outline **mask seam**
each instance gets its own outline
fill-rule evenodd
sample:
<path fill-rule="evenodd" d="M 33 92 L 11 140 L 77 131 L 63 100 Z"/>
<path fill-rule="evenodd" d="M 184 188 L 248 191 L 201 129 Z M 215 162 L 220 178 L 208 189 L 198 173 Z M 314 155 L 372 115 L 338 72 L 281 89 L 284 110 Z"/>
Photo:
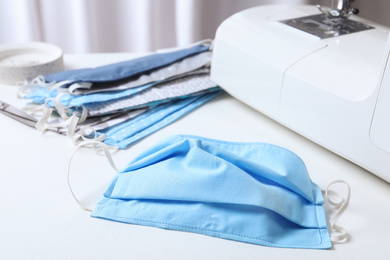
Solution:
<path fill-rule="evenodd" d="M 232 233 L 217 231 L 206 229 L 198 228 L 190 226 L 174 224 L 170 223 L 157 221 L 147 220 L 129 217 L 122 217 L 114 215 L 111 216 L 118 219 L 126 223 L 131 220 L 142 222 L 157 224 L 161 224 L 174 227 L 185 228 L 189 229 L 202 231 L 206 231 L 214 233 L 229 235 L 260 241 L 262 241 L 276 245 L 285 246 L 298 246 L 300 245 L 288 244 L 277 243 L 275 242 L 270 240 L 241 235 Z M 320 242 L 317 244 L 304 244 L 304 246 L 310 247 L 314 247 L 322 244 L 323 243 L 322 238 L 320 235 Z M 319 234 L 322 228 L 315 228 Z M 138 224 L 136 223 L 128 223 L 131 224 Z M 103 209 L 99 210 L 100 211 Z M 179 231 L 181 230 L 176 230 Z"/>
<path fill-rule="evenodd" d="M 288 218 L 288 216 L 282 214 L 270 208 L 263 206 L 254 205 L 248 204 L 230 203 L 226 202 L 221 202 L 215 203 L 206 201 L 205 204 L 209 204 L 230 205 L 245 205 L 250 207 L 259 208 L 271 212 L 276 215 L 292 223 L 305 229 L 317 229 L 319 230 L 327 227 L 320 227 L 318 219 L 319 219 L 317 211 L 317 206 L 322 206 L 320 205 L 310 205 L 315 208 L 314 209 L 314 214 L 313 214 L 316 220 L 315 221 L 316 226 L 306 225 L 298 223 L 296 220 L 292 220 Z M 125 201 L 130 200 L 128 199 L 123 199 L 119 198 L 111 197 L 113 191 L 111 191 L 110 195 L 106 194 L 102 195 L 104 196 L 106 200 Z M 199 203 L 196 201 L 182 200 L 183 201 L 178 200 L 173 200 L 171 201 L 186 202 L 191 202 L 189 203 L 195 202 Z M 147 200 L 145 199 L 130 199 L 133 200 Z M 117 179 L 114 181 L 116 182 L 119 180 Z M 107 202 L 105 202 L 104 206 L 105 206 Z M 155 200 L 158 201 L 158 199 Z"/>
<path fill-rule="evenodd" d="M 268 242 L 277 245 L 292 246 L 292 244 L 279 244 L 275 242 L 264 239 L 255 238 L 253 237 L 240 235 L 238 234 L 223 232 L 210 230 L 208 229 L 204 229 L 188 226 L 169 223 L 157 221 L 140 219 L 139 218 L 127 217 L 123 217 L 115 215 L 111 215 L 111 217 L 112 217 L 123 220 L 130 220 L 141 221 L 151 223 L 162 224 L 177 227 L 187 228 L 195 230 L 201 230 L 205 231 L 214 232 L 221 234 L 231 235 L 246 238 L 253 239 L 255 240 Z M 309 229 L 316 230 L 319 238 L 320 243 L 311 245 L 309 246 L 317 246 L 322 244 L 323 240 L 321 234 L 321 230 L 323 229 L 327 229 L 327 227 L 323 228 L 319 227 L 318 217 L 317 211 L 315 207 L 318 205 L 313 205 L 314 207 L 316 219 L 317 224 L 318 228 L 310 228 L 304 227 L 294 222 L 289 220 L 281 215 L 273 211 L 276 215 L 277 214 L 291 222 L 305 229 Z M 101 203 L 97 211 L 94 208 L 94 212 L 102 212 L 107 205 L 108 202 L 111 198 L 104 195 L 104 196 L 106 200 L 103 205 Z M 126 221 L 122 221 L 125 222 L 126 224 Z M 308 246 L 310 245 L 305 245 Z"/>
<path fill-rule="evenodd" d="M 317 210 L 317 206 L 319 205 L 316 204 L 314 205 L 313 205 L 315 213 L 317 225 L 319 227 L 320 226 L 319 223 L 319 218 Z M 325 228 L 319 228 L 317 229 L 317 233 L 319 238 L 320 243 L 318 244 L 322 244 L 323 242 L 323 241 L 320 230 L 323 229 L 327 229 L 326 225 L 325 224 Z"/>
<path fill-rule="evenodd" d="M 320 226 L 320 222 L 319 218 L 318 211 L 317 207 L 323 207 L 323 204 L 317 204 L 317 203 L 313 205 L 315 213 L 317 225 L 318 227 Z M 323 237 L 322 237 L 320 229 L 317 230 L 319 239 L 322 242 L 320 243 L 321 245 L 323 241 Z M 317 198 L 316 197 L 314 193 L 314 188 L 312 191 L 313 198 Z M 325 228 L 323 228 L 327 230 L 327 224 L 325 219 Z"/>

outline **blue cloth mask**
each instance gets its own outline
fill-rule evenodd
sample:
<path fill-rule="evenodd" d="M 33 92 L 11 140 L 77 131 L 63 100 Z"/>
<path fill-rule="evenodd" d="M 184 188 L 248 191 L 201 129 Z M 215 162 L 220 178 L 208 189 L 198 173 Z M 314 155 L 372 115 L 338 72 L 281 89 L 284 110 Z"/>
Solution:
<path fill-rule="evenodd" d="M 73 70 L 68 70 L 44 76 L 46 82 L 66 82 L 65 87 L 75 83 L 84 82 L 92 83 L 109 82 L 127 79 L 151 70 L 159 68 L 193 55 L 203 52 L 208 51 L 211 45 L 200 44 L 192 47 L 180 50 L 166 53 L 159 53 L 127 61 L 107 65 L 94 68 L 90 68 Z"/>
<path fill-rule="evenodd" d="M 192 136 L 179 135 L 168 138 L 141 154 L 116 176 L 91 214 L 94 217 L 121 222 L 197 233 L 221 238 L 262 245 L 276 247 L 326 249 L 332 246 L 327 228 L 322 195 L 320 188 L 312 182 L 302 160 L 295 154 L 281 147 L 264 143 L 238 143 L 221 141 Z"/>
<path fill-rule="evenodd" d="M 98 135 L 104 134 L 105 136 L 104 143 L 122 149 L 126 149 L 134 143 L 143 138 L 153 133 L 177 120 L 193 110 L 219 95 L 221 92 L 220 90 L 191 97 L 179 99 L 179 100 L 161 104 L 150 109 L 136 117 L 112 126 L 97 131 Z"/>

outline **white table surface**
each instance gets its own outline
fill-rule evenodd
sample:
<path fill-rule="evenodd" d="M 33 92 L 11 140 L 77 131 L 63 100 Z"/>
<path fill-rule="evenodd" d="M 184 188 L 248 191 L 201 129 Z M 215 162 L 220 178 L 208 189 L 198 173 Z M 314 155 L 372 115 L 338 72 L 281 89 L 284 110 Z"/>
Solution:
<path fill-rule="evenodd" d="M 267 142 L 283 146 L 297 153 L 305 162 L 313 181 L 324 190 L 332 180 L 341 179 L 347 181 L 353 190 L 349 208 L 338 222 L 350 233 L 350 241 L 345 244 L 337 244 L 330 250 L 287 249 L 266 247 L 210 237 L 202 235 L 120 223 L 93 218 L 76 203 L 68 189 L 66 176 L 69 159 L 76 146 L 67 137 L 48 132 L 43 134 L 0 113 L 0 259 L 390 259 L 390 184 L 282 126 L 228 95 L 224 94 L 156 133 L 139 142 L 130 148 L 114 154 L 113 158 L 118 168 L 122 168 L 141 151 L 171 134 L 189 134 L 224 140 Z M 82 148 L 76 155 L 72 163 L 71 179 L 75 192 L 84 204 L 93 207 L 115 174 L 104 157 L 97 155 L 90 149 Z M 91 54 L 87 55 L 65 55 L 66 68 L 74 68 L 96 66 L 132 58 L 135 54 Z M 16 99 L 16 86 L 0 85 L 0 99 L 18 107 L 22 106 L 27 101 Z"/>

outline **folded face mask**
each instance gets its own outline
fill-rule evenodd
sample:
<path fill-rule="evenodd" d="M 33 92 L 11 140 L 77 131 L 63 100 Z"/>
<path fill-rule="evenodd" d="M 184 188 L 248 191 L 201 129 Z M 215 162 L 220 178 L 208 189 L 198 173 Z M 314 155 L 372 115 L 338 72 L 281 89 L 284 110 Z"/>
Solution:
<path fill-rule="evenodd" d="M 206 66 L 211 63 L 212 52 L 207 51 L 202 53 L 201 53 L 185 58 L 184 59 L 169 65 L 145 73 L 128 80 L 120 81 L 114 84 L 113 82 L 105 83 L 98 83 L 90 85 L 74 85 L 70 90 L 71 94 L 77 95 L 82 94 L 90 94 L 102 92 L 116 91 L 123 90 L 131 88 L 148 84 L 155 82 L 172 78 L 177 77 L 182 75 L 191 74 L 195 70 L 197 70 L 202 67 Z"/>
<path fill-rule="evenodd" d="M 201 94 L 204 92 L 211 92 L 221 90 L 215 83 L 210 80 L 210 75 L 207 73 L 201 73 L 199 74 L 191 75 L 166 82 L 160 83 L 143 91 L 136 95 L 132 95 L 119 99 L 114 98 L 114 101 L 91 102 L 83 104 L 86 109 L 87 109 L 90 116 L 96 116 L 108 114 L 130 109 L 153 105 L 175 99 L 188 97 Z M 109 101 L 109 98 L 104 99 Z"/>
<path fill-rule="evenodd" d="M 183 136 L 179 135 L 165 140 L 141 154 L 116 176 L 90 215 L 94 217 L 125 223 L 144 225 L 174 230 L 192 232 L 232 240 L 260 245 L 276 247 L 326 249 L 332 246 L 327 227 L 322 194 L 318 186 L 312 182 L 302 160 L 290 151 L 274 145 L 263 143 L 233 143 L 192 136 Z"/>
<path fill-rule="evenodd" d="M 127 148 L 137 141 L 153 133 L 175 121 L 205 103 L 219 95 L 221 91 L 215 91 L 210 93 L 206 93 L 198 96 L 181 99 L 168 103 L 158 105 L 148 110 L 136 117 L 112 126 L 99 130 L 97 134 L 104 134 L 105 136 L 104 143 L 121 149 L 125 149 Z"/>
<path fill-rule="evenodd" d="M 154 109 L 170 106 L 172 108 L 159 111 L 158 120 L 152 121 L 146 118 L 140 128 L 141 123 L 133 124 L 137 120 L 130 122 L 132 128 L 120 140 L 116 136 L 114 142 L 108 138 L 107 142 L 114 146 L 124 149 L 141 138 L 161 128 L 204 103 L 200 101 L 187 103 L 187 100 L 193 97 L 207 96 L 214 96 L 222 90 L 210 79 L 208 63 L 211 57 L 211 52 L 206 51 L 191 56 L 145 75 L 141 75 L 138 80 L 125 83 L 127 84 L 145 82 L 153 79 L 157 80 L 145 85 L 127 87 L 121 90 L 100 92 L 105 88 L 91 89 L 91 93 L 84 95 L 72 95 L 62 88 L 53 88 L 42 86 L 31 86 L 28 92 L 23 97 L 29 99 L 36 104 L 42 104 L 37 107 L 43 109 L 40 119 L 36 122 L 36 128 L 41 131 L 50 130 L 65 134 L 75 142 L 84 137 L 89 138 L 96 137 L 96 132 L 101 135 L 104 128 L 112 127 L 116 129 L 121 128 L 126 125 L 118 126 L 112 123 L 117 121 L 116 115 L 128 111 Z M 177 103 L 190 104 L 187 108 L 178 108 Z M 54 110 L 61 118 L 52 118 L 52 114 Z M 107 124 L 95 125 L 110 120 Z M 90 128 L 87 132 L 82 129 Z M 163 55 L 171 55 L 170 52 Z M 157 117 L 152 115 L 155 120 Z M 206 97 L 204 99 L 211 100 Z M 145 125 L 145 121 L 149 122 Z"/>
<path fill-rule="evenodd" d="M 116 86 L 111 82 L 101 83 L 100 85 L 95 84 L 93 88 L 85 90 L 83 95 L 66 94 L 63 89 L 53 89 L 42 86 L 31 86 L 27 94 L 22 97 L 28 99 L 37 104 L 43 104 L 46 102 L 49 107 L 54 107 L 54 103 L 48 100 L 54 98 L 63 93 L 59 100 L 63 106 L 70 107 L 79 107 L 88 104 L 97 104 L 115 102 L 120 99 L 133 96 L 136 94 L 140 94 L 153 87 L 149 92 L 153 92 L 162 85 L 170 85 L 172 81 L 181 81 L 180 89 L 187 89 L 187 92 L 195 92 L 199 90 L 188 88 L 188 85 L 194 84 L 190 82 L 188 83 L 185 82 L 194 78 L 203 76 L 205 80 L 197 80 L 201 83 L 206 81 L 208 85 L 217 86 L 209 80 L 210 71 L 208 67 L 199 67 L 200 64 L 207 64 L 211 57 L 210 52 L 204 52 L 163 68 L 157 71 L 153 71 L 150 75 L 142 75 L 139 79 L 130 81 Z M 179 95 L 177 90 L 170 91 L 167 87 L 165 92 L 170 92 L 171 94 Z M 158 94 L 163 98 L 166 94 Z M 76 89 L 72 86 L 72 92 Z M 103 86 L 111 86 L 106 88 Z M 83 90 L 80 87 L 79 91 Z"/>
<path fill-rule="evenodd" d="M 162 67 L 181 60 L 181 59 L 203 52 L 208 51 L 211 46 L 207 44 L 200 44 L 189 48 L 167 53 L 159 53 L 131 60 L 93 68 L 80 69 L 74 70 L 68 70 L 44 76 L 46 83 L 58 82 L 56 83 L 64 82 L 63 86 L 65 87 L 75 83 L 85 82 L 90 83 L 111 82 L 125 79 L 136 76 L 148 71 Z"/>

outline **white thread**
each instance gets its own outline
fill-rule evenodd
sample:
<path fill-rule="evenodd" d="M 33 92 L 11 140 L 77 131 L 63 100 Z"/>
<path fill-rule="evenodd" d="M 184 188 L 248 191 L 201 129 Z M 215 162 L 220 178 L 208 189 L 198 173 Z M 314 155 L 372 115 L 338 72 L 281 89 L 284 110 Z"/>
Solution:
<path fill-rule="evenodd" d="M 337 180 L 330 183 L 325 191 L 325 195 L 327 200 L 330 204 L 338 209 L 334 216 L 330 219 L 329 223 L 332 230 L 333 231 L 330 237 L 333 243 L 343 243 L 347 242 L 348 238 L 348 232 L 342 227 L 336 224 L 338 220 L 348 207 L 350 199 L 351 190 L 349 184 L 341 180 Z M 347 189 L 347 194 L 345 198 L 341 197 L 341 195 L 329 189 L 332 185 L 336 184 L 341 183 L 346 185 Z M 335 197 L 339 200 L 332 200 L 331 197 Z"/>
<path fill-rule="evenodd" d="M 87 140 L 89 141 L 84 141 L 79 144 L 78 145 L 75 150 L 71 156 L 68 164 L 67 177 L 68 186 L 71 193 L 73 197 L 76 201 L 83 209 L 87 211 L 92 212 L 92 209 L 90 209 L 83 205 L 77 198 L 72 189 L 70 179 L 70 168 L 72 160 L 78 149 L 84 146 L 91 145 L 94 149 L 100 146 L 100 148 L 104 153 L 108 161 L 114 170 L 118 173 L 118 171 L 113 160 L 109 151 L 109 147 L 105 144 L 99 141 L 91 140 Z"/>

